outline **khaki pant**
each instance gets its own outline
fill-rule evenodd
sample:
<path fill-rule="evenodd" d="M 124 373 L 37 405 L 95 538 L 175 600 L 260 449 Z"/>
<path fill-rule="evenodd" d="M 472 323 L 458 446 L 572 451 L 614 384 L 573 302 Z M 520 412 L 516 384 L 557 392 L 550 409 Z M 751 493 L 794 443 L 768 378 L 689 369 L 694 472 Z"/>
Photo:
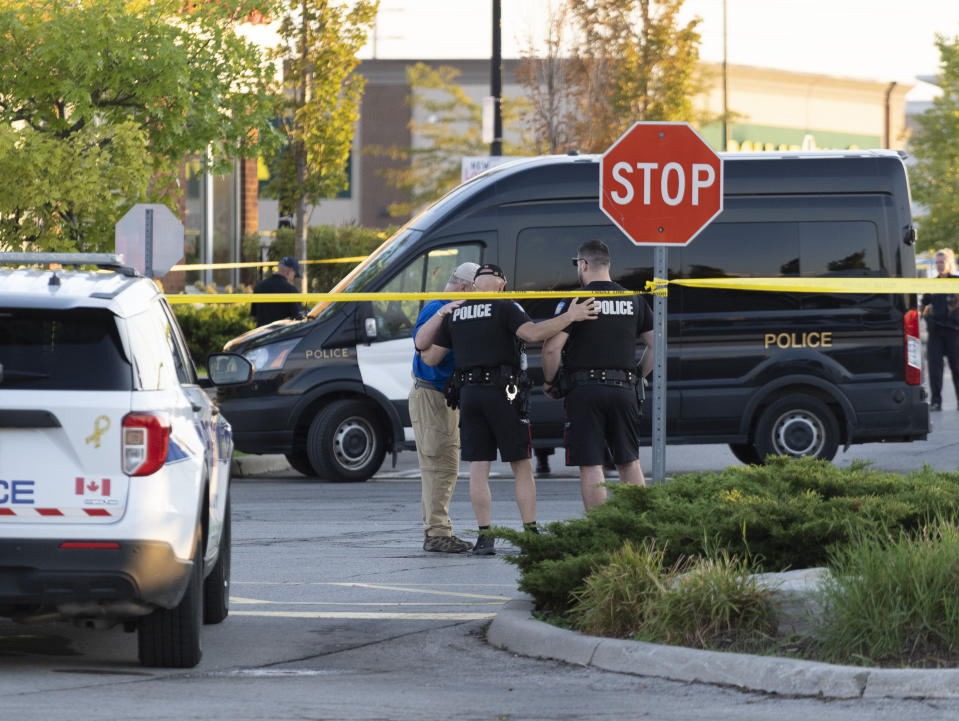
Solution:
<path fill-rule="evenodd" d="M 454 490 L 459 468 L 459 411 L 448 408 L 443 392 L 433 389 L 414 386 L 409 395 L 409 411 L 413 428 L 422 480 L 422 509 L 425 535 L 430 536 L 452 536 L 452 531 L 449 510 L 450 500 Z"/>

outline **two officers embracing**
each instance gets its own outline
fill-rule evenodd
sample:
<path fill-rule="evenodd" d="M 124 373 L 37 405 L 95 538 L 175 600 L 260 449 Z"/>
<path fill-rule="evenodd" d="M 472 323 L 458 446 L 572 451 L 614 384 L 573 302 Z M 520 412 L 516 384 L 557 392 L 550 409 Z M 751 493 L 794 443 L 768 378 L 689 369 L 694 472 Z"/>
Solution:
<path fill-rule="evenodd" d="M 459 435 L 463 460 L 469 462 L 470 498 L 480 531 L 473 555 L 494 555 L 493 539 L 485 533 L 491 522 L 490 466 L 499 450 L 501 460 L 510 463 L 515 479 L 515 497 L 525 530 L 536 531 L 536 496 L 531 457 L 531 434 L 527 410 L 530 381 L 526 378 L 525 342 L 548 341 L 544 349 L 544 374 L 555 382 L 558 365 L 546 367 L 546 349 L 555 348 L 557 360 L 567 344 L 574 351 L 569 382 L 578 386 L 567 401 L 567 465 L 580 465 L 584 501 L 589 508 L 604 499 L 602 465 L 608 439 L 624 482 L 643 483 L 638 461 L 638 408 L 634 387 L 640 379 L 634 360 L 637 331 L 652 348 L 651 315 L 645 302 L 638 295 L 597 302 L 595 298 L 563 300 L 552 319 L 534 323 L 518 303 L 508 299 L 467 299 L 423 308 L 414 337 L 416 390 L 438 393 L 438 382 L 427 388 L 422 369 L 452 367 L 445 389 L 450 408 L 459 407 Z M 609 279 L 609 254 L 605 244 L 590 240 L 578 253 L 594 270 L 580 269 L 580 279 L 588 290 L 623 290 Z M 453 479 L 441 484 L 449 490 L 439 500 L 439 517 L 445 516 L 445 527 L 431 529 L 427 504 L 427 473 L 424 469 L 424 516 L 427 538 L 423 549 L 456 552 L 467 542 L 431 541 L 432 534 L 455 539 L 448 525 L 448 506 L 456 476 L 451 461 L 446 461 Z M 472 287 L 479 292 L 503 292 L 508 281 L 499 266 L 487 264 L 476 267 Z M 609 400 L 613 402 L 606 411 L 609 418 L 588 431 L 582 422 L 591 413 L 600 413 Z M 450 286 L 463 279 L 465 263 L 455 270 L 446 290 L 470 290 Z M 607 362 L 618 363 L 628 342 L 630 362 L 602 367 Z M 411 415 L 419 449 L 420 439 L 411 392 Z M 602 371 L 594 379 L 578 374 L 578 369 L 588 366 L 587 370 Z M 644 354 L 643 375 L 652 367 L 652 352 Z M 590 346 L 598 343 L 616 349 L 608 354 Z M 633 406 L 619 396 L 628 387 Z M 596 331 L 582 336 L 582 329 L 594 326 Z M 598 478 L 592 462 L 598 453 Z M 549 396 L 559 392 L 548 384 Z M 440 543 L 451 548 L 429 548 Z M 570 425 L 571 407 L 576 416 Z"/>

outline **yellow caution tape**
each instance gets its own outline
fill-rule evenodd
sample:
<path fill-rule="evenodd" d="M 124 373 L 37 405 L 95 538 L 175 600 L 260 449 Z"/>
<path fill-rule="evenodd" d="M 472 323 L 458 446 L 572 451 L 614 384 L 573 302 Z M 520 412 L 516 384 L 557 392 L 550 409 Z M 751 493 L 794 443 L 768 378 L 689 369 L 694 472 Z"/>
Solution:
<path fill-rule="evenodd" d="M 653 281 L 656 289 L 665 283 L 690 287 L 761 291 L 864 294 L 955 293 L 959 292 L 959 278 L 946 279 L 934 278 L 885 278 L 839 277 L 795 278 L 776 277 L 774 278 L 722 278 L 659 280 Z"/>
<path fill-rule="evenodd" d="M 668 285 L 679 285 L 683 287 L 785 292 L 865 294 L 959 293 L 959 278 L 891 278 L 833 277 L 829 278 L 724 278 L 655 280 L 646 282 L 646 290 L 600 291 L 527 291 L 496 292 L 418 292 L 384 293 L 377 292 L 345 293 L 217 294 L 175 294 L 166 296 L 171 304 L 194 303 L 248 303 L 293 302 L 312 303 L 323 302 L 451 300 L 456 299 L 515 299 L 624 296 L 638 294 L 667 295 Z"/>
<path fill-rule="evenodd" d="M 250 262 L 207 263 L 205 264 L 179 264 L 172 266 L 169 272 L 178 271 L 213 270 L 241 268 L 266 267 L 275 266 L 279 261 L 262 261 Z M 300 260 L 299 264 L 327 264 L 354 263 L 363 261 L 368 256 L 354 256 L 328 259 Z"/>
<path fill-rule="evenodd" d="M 170 304 L 207 303 L 211 304 L 293 302 L 310 303 L 322 302 L 391 301 L 447 300 L 464 299 L 512 299 L 589 297 L 601 297 L 634 295 L 644 293 L 640 291 L 622 290 L 624 291 L 525 291 L 503 292 L 420 292 L 387 293 L 373 292 L 345 293 L 265 293 L 253 294 L 247 293 L 235 294 L 168 294 L 166 298 Z"/>

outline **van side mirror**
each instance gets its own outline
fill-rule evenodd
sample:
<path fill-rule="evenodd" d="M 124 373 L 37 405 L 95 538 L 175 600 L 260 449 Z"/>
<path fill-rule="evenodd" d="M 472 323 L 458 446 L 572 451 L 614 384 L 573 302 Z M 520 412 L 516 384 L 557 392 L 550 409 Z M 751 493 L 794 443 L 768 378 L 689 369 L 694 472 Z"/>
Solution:
<path fill-rule="evenodd" d="M 359 342 L 369 343 L 377 338 L 377 322 L 374 311 L 373 304 L 371 301 L 363 301 L 358 303 L 356 321 L 357 334 Z"/>
<path fill-rule="evenodd" d="M 207 369 L 209 379 L 215 385 L 235 385 L 249 382 L 253 375 L 253 367 L 249 360 L 241 355 L 233 353 L 216 353 L 208 356 Z"/>

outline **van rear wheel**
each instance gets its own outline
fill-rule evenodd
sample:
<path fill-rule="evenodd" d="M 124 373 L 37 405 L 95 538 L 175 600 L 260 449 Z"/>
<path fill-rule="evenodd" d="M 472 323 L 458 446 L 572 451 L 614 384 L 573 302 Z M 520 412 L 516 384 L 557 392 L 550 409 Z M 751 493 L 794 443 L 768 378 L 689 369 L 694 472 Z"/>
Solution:
<path fill-rule="evenodd" d="M 309 457 L 306 451 L 297 450 L 293 452 L 285 454 L 285 458 L 293 469 L 305 476 L 313 478 L 317 476 L 316 472 L 309 460 Z"/>
<path fill-rule="evenodd" d="M 320 411 L 311 423 L 307 438 L 307 451 L 310 463 L 320 478 L 335 482 L 356 482 L 368 480 L 381 467 L 386 451 L 386 437 L 377 411 L 368 404 L 353 400 L 341 400 L 331 403 Z"/>
<path fill-rule="evenodd" d="M 839 424 L 834 414 L 827 405 L 816 397 L 794 394 L 778 399 L 764 410 L 757 425 L 755 446 L 760 459 L 770 455 L 779 455 L 797 457 L 809 456 L 832 461 L 838 449 L 839 435 Z"/>
<path fill-rule="evenodd" d="M 730 443 L 729 447 L 734 456 L 741 462 L 748 465 L 758 465 L 762 463 L 762 458 L 756 450 L 755 446 L 751 443 Z"/>

